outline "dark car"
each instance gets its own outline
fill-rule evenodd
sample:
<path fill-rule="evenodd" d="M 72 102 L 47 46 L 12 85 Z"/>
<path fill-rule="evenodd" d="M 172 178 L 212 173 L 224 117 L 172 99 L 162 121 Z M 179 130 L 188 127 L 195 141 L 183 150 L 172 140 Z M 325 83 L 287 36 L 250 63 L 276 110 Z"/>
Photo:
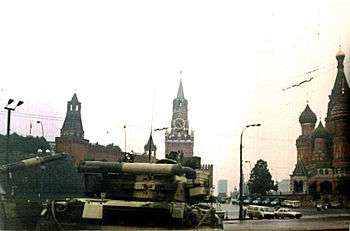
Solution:
<path fill-rule="evenodd" d="M 262 205 L 269 205 L 271 201 L 270 198 L 264 198 L 266 199 L 262 200 L 261 204 L 262 202 Z"/>
<path fill-rule="evenodd" d="M 260 199 L 259 197 L 255 199 L 251 202 L 255 205 L 257 205 L 261 204 L 262 201 L 261 198 Z"/>
<path fill-rule="evenodd" d="M 248 204 L 252 203 L 252 198 L 248 197 L 243 200 L 243 204 Z"/>
<path fill-rule="evenodd" d="M 277 198 L 273 200 L 270 202 L 271 207 L 272 206 L 280 206 L 281 201 L 279 201 L 281 200 Z"/>

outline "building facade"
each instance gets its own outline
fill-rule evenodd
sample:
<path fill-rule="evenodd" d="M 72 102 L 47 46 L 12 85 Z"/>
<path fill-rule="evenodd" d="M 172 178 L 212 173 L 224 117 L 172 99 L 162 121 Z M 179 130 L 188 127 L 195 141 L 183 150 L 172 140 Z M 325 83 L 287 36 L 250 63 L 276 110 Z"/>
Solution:
<path fill-rule="evenodd" d="M 325 127 L 320 120 L 316 128 L 317 117 L 308 104 L 300 116 L 299 120 L 301 127 L 301 134 L 296 141 L 297 153 L 297 163 L 290 179 L 290 185 L 292 193 L 309 194 L 317 193 L 326 194 L 334 193 L 336 188 L 337 178 L 343 176 L 350 176 L 350 89 L 344 71 L 344 61 L 345 55 L 341 50 L 337 53 L 336 58 L 338 63 L 337 68 L 338 69 L 335 81 L 329 98 L 327 114 L 325 121 Z"/>
<path fill-rule="evenodd" d="M 171 124 L 171 132 L 166 132 L 165 137 L 165 154 L 169 154 L 171 152 L 175 152 L 179 153 L 185 157 L 189 157 L 193 156 L 194 134 L 192 130 L 191 133 L 189 129 L 188 110 L 188 102 L 184 95 L 182 82 L 180 79 L 180 84 L 178 89 L 177 96 L 173 101 L 173 110 Z"/>
<path fill-rule="evenodd" d="M 225 179 L 220 179 L 218 182 L 217 188 L 218 196 L 225 197 L 227 197 L 228 193 L 228 181 Z"/>

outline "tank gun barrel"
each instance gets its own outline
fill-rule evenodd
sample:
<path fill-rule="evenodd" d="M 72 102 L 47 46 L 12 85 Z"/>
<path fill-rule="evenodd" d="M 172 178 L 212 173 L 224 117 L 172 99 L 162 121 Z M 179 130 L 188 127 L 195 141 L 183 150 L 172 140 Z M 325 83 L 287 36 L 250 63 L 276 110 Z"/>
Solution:
<path fill-rule="evenodd" d="M 53 161 L 66 158 L 67 156 L 66 154 L 58 153 L 54 154 L 45 156 L 39 156 L 32 158 L 26 159 L 16 162 L 0 166 L 0 173 L 10 172 L 17 171 L 23 169 L 40 165 Z"/>
<path fill-rule="evenodd" d="M 184 167 L 179 164 L 147 163 L 126 163 L 114 162 L 92 161 L 84 161 L 80 163 L 78 168 L 80 172 L 85 173 L 119 173 L 136 174 L 134 175 L 141 174 L 148 174 L 171 175 L 180 175 L 185 174 L 189 178 L 195 178 L 196 174 L 192 168 Z"/>

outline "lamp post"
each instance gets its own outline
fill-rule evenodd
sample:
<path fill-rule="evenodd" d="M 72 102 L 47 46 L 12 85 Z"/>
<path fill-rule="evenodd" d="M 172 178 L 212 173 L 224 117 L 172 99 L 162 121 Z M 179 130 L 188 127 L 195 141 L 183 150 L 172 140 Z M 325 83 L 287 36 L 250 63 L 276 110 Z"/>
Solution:
<path fill-rule="evenodd" d="M 251 124 L 247 125 L 242 129 L 240 137 L 240 175 L 239 192 L 239 220 L 243 220 L 244 219 L 243 212 L 243 203 L 242 199 L 243 183 L 243 172 L 242 155 L 243 146 L 242 144 L 243 138 L 243 134 L 246 129 L 250 127 L 262 126 L 261 125 L 260 123 L 256 124 Z"/>
<path fill-rule="evenodd" d="M 126 125 L 123 126 L 124 130 L 124 158 L 125 158 L 127 154 L 126 147 Z"/>
<path fill-rule="evenodd" d="M 42 136 L 44 139 L 44 130 L 42 121 L 37 121 L 37 123 L 41 125 Z"/>
<path fill-rule="evenodd" d="M 9 164 L 9 149 L 10 129 L 11 113 L 13 110 L 14 112 L 16 108 L 24 103 L 23 101 L 18 101 L 15 107 L 10 107 L 10 106 L 14 101 L 13 99 L 9 99 L 7 104 L 4 108 L 6 111 L 7 109 L 7 131 L 6 148 L 6 152 L 5 163 L 8 164 Z M 10 173 L 7 173 L 7 178 L 6 178 L 8 190 L 7 191 L 10 189 Z"/>

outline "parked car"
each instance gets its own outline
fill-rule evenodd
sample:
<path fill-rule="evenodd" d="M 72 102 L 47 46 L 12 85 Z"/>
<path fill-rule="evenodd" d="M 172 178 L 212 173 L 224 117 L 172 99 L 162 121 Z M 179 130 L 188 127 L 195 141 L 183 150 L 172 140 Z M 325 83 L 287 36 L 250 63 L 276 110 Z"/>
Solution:
<path fill-rule="evenodd" d="M 247 198 L 243 200 L 243 204 L 248 204 L 252 203 L 252 198 L 248 197 Z"/>
<path fill-rule="evenodd" d="M 283 206 L 293 208 L 299 208 L 301 206 L 301 202 L 297 200 L 285 200 L 281 202 L 281 206 Z"/>
<path fill-rule="evenodd" d="M 246 212 L 248 217 L 252 219 L 255 217 L 261 219 L 271 219 L 275 217 L 274 209 L 269 207 L 263 206 L 250 205 L 249 207 L 248 205 Z"/>
<path fill-rule="evenodd" d="M 259 197 L 255 199 L 251 202 L 255 205 L 257 205 L 261 204 L 262 201 L 261 198 L 260 199 Z"/>
<path fill-rule="evenodd" d="M 270 203 L 271 206 L 279 206 L 281 202 L 280 199 L 276 198 L 277 199 L 272 200 Z"/>
<path fill-rule="evenodd" d="M 325 210 L 329 209 L 328 208 L 328 204 L 324 203 L 316 203 L 316 206 L 315 206 L 318 211 Z"/>
<path fill-rule="evenodd" d="M 265 198 L 262 202 L 261 201 L 262 205 L 269 205 L 271 201 L 270 198 Z"/>
<path fill-rule="evenodd" d="M 341 203 L 337 202 L 330 202 L 329 204 L 328 202 L 328 207 L 334 209 L 341 208 L 341 206 L 342 208 Z"/>
<path fill-rule="evenodd" d="M 277 218 L 281 218 L 284 219 L 285 217 L 293 219 L 294 218 L 299 219 L 303 216 L 302 215 L 301 213 L 296 211 L 292 211 L 291 209 L 287 208 L 282 208 L 278 209 L 275 213 L 275 217 Z"/>

